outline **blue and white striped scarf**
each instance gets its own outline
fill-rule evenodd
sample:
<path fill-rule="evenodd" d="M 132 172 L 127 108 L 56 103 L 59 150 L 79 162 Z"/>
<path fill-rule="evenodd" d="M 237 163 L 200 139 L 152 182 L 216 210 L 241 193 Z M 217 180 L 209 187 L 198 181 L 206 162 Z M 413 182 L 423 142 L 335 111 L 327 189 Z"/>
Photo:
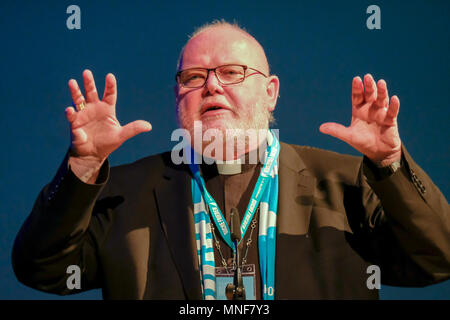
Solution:
<path fill-rule="evenodd" d="M 273 300 L 274 296 L 275 255 L 276 225 L 278 198 L 278 164 L 276 158 L 275 163 L 271 172 L 269 181 L 267 184 L 259 204 L 260 211 L 258 244 L 260 260 L 260 266 L 261 278 L 263 282 L 263 300 Z M 191 178 L 191 185 L 194 208 L 194 217 L 197 249 L 200 274 L 200 279 L 202 286 L 202 295 L 204 300 L 216 300 L 216 288 L 215 265 L 213 239 L 210 225 L 211 221 L 202 193 L 202 188 L 195 178 Z M 277 139 L 274 134 L 268 134 L 268 144 L 273 143 L 273 139 Z M 191 170 L 198 170 L 198 166 L 191 166 Z M 267 159 L 267 148 L 265 154 L 265 159 Z"/>

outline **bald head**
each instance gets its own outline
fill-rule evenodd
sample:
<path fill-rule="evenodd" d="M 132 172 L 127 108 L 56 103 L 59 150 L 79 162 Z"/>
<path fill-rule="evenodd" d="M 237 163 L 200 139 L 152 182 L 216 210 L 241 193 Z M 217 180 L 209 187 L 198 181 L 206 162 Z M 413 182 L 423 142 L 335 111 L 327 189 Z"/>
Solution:
<path fill-rule="evenodd" d="M 220 50 L 223 52 L 222 59 L 231 59 L 226 63 L 233 63 L 244 64 L 259 70 L 267 75 L 270 73 L 269 66 L 264 50 L 258 41 L 250 34 L 235 24 L 231 24 L 223 21 L 217 21 L 213 23 L 205 25 L 196 30 L 191 36 L 189 40 L 181 51 L 177 67 L 177 71 L 198 66 L 194 64 L 200 59 L 199 55 L 203 56 L 202 62 L 209 62 L 213 63 L 215 61 L 205 61 L 205 56 L 215 54 Z M 236 61 L 236 57 L 230 57 L 229 52 L 239 56 L 240 61 Z M 214 67 L 221 64 L 212 65 L 211 63 L 210 68 Z M 194 58 L 192 54 L 198 55 Z"/>

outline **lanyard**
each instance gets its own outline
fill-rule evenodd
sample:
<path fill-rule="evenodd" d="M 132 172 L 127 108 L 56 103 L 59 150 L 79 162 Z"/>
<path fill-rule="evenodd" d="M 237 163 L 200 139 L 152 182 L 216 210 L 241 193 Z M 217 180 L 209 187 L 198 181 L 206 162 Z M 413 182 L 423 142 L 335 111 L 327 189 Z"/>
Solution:
<path fill-rule="evenodd" d="M 274 135 L 270 131 L 267 133 L 273 137 L 271 145 L 267 147 L 267 155 L 265 163 L 261 171 L 254 189 L 240 228 L 241 230 L 241 238 L 239 242 L 242 240 L 247 230 L 264 192 L 271 178 L 271 173 L 276 162 L 280 148 L 279 142 Z M 235 250 L 234 246 L 231 240 L 231 233 L 228 225 L 216 202 L 206 189 L 205 182 L 200 173 L 198 165 L 191 161 L 190 168 L 203 196 L 209 207 L 213 220 L 219 231 L 222 237 L 229 247 Z M 193 156 L 194 152 L 191 153 Z"/>
<path fill-rule="evenodd" d="M 263 300 L 274 300 L 275 274 L 275 264 L 276 242 L 276 228 L 278 193 L 278 178 L 272 180 L 269 186 L 266 190 L 265 199 L 268 199 L 267 204 L 265 208 L 261 208 L 260 212 L 258 245 L 261 277 L 263 284 Z"/>

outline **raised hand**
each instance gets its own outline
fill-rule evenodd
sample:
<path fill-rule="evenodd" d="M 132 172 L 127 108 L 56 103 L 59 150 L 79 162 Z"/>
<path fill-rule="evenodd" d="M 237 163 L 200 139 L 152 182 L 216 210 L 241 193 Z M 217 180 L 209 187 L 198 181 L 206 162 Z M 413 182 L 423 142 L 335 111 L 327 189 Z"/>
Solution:
<path fill-rule="evenodd" d="M 85 69 L 83 76 L 85 91 L 85 99 L 76 81 L 72 79 L 69 82 L 69 86 L 73 100 L 77 110 L 72 107 L 66 108 L 66 117 L 70 124 L 72 140 L 71 143 L 71 157 L 69 161 L 73 170 L 81 179 L 83 176 L 85 181 L 92 177 L 93 172 L 99 168 L 106 158 L 124 142 L 140 133 L 152 130 L 151 124 L 146 121 L 140 120 L 134 121 L 122 127 L 116 117 L 116 110 L 117 88 L 115 76 L 109 73 L 106 77 L 104 94 L 102 100 L 99 100 L 93 76 L 91 71 Z"/>
<path fill-rule="evenodd" d="M 398 131 L 397 118 L 399 110 L 400 102 L 397 96 L 392 96 L 389 101 L 387 86 L 385 80 L 379 80 L 377 84 L 369 73 L 364 76 L 364 86 L 360 77 L 354 77 L 352 85 L 352 118 L 350 126 L 346 127 L 340 124 L 331 122 L 322 124 L 320 127 L 321 132 L 337 138 L 347 143 L 366 156 L 379 166 L 386 166 L 401 159 L 401 142 Z"/>

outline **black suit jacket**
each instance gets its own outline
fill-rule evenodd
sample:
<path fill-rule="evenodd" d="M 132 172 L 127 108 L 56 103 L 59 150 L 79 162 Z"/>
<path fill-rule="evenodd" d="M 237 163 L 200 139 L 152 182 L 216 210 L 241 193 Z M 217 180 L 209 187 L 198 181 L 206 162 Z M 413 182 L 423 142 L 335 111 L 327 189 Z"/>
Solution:
<path fill-rule="evenodd" d="M 314 148 L 283 144 L 280 151 L 275 294 L 276 299 L 372 299 L 378 297 L 378 292 L 367 288 L 367 266 L 374 264 L 380 266 L 382 283 L 391 285 L 422 286 L 450 278 L 450 210 L 445 197 L 403 148 L 403 167 L 390 177 L 381 181 L 366 181 L 367 159 L 339 154 Z M 88 185 L 80 181 L 67 167 L 67 157 L 52 182 L 41 191 L 32 211 L 17 236 L 13 251 L 13 265 L 17 278 L 25 284 L 36 289 L 59 294 L 68 294 L 78 292 L 67 288 L 67 266 L 78 265 L 82 269 L 81 289 L 102 288 L 104 299 L 201 299 L 200 277 L 197 259 L 189 168 L 185 165 L 173 165 L 169 152 L 142 159 L 132 164 L 109 168 L 108 163 L 103 166 L 96 185 Z"/>

